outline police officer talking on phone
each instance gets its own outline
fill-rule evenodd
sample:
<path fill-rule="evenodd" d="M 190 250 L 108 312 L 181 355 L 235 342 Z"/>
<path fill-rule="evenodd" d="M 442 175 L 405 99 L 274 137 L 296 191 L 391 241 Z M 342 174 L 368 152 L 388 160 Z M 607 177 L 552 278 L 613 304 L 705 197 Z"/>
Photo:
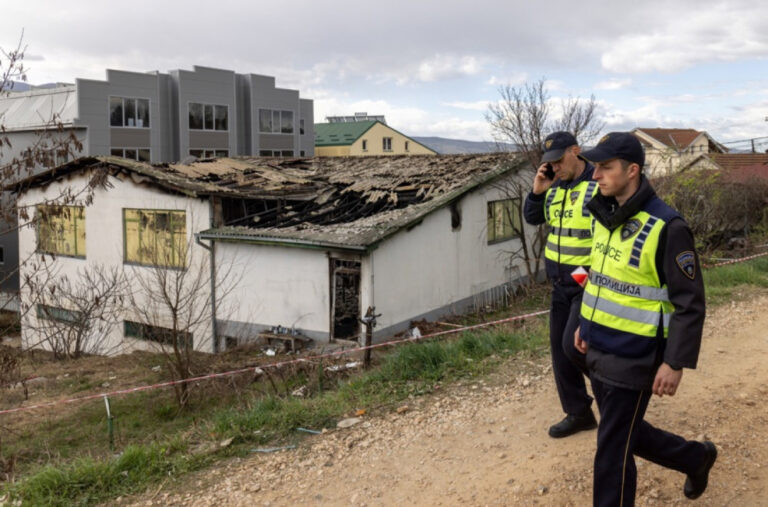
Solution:
<path fill-rule="evenodd" d="M 597 192 L 597 183 L 592 180 L 593 166 L 580 155 L 580 149 L 574 136 L 567 132 L 555 132 L 545 139 L 542 160 L 534 178 L 532 192 L 527 196 L 524 207 L 524 218 L 529 224 L 536 225 L 547 223 L 550 227 L 545 249 L 545 266 L 547 275 L 552 284 L 552 293 L 550 317 L 550 340 L 553 371 L 559 398 L 566 417 L 549 428 L 549 435 L 554 438 L 562 438 L 580 431 L 593 429 L 598 426 L 591 408 L 592 398 L 587 394 L 584 376 L 586 372 L 584 357 L 574 346 L 573 336 L 578 325 L 583 289 L 571 276 L 572 272 L 580 267 L 589 267 L 592 244 L 591 217 L 586 205 Z"/>

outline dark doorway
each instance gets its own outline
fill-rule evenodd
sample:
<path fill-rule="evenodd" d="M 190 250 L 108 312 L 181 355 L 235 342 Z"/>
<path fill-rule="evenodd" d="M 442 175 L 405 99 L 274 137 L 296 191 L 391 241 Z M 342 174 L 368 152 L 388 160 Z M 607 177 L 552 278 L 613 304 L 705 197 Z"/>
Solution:
<path fill-rule="evenodd" d="M 343 339 L 357 339 L 360 331 L 360 278 L 361 262 L 355 261 L 338 259 L 330 258 L 331 266 L 332 323 L 332 337 Z"/>

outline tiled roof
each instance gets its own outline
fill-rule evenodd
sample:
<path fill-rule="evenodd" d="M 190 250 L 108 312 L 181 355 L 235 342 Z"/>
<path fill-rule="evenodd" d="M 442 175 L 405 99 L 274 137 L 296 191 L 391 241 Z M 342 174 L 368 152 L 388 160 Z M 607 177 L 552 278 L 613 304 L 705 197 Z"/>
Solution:
<path fill-rule="evenodd" d="M 644 133 L 662 143 L 670 147 L 677 148 L 686 148 L 697 138 L 703 133 L 693 129 L 678 129 L 656 128 L 637 128 L 636 130 Z"/>
<path fill-rule="evenodd" d="M 733 169 L 753 166 L 756 167 L 764 167 L 767 172 L 768 170 L 768 153 L 728 153 L 724 154 L 711 154 L 710 157 L 724 170 L 729 170 Z"/>
<path fill-rule="evenodd" d="M 319 147 L 324 146 L 346 146 L 352 144 L 379 121 L 361 121 L 359 122 L 318 123 L 314 125 L 315 135 L 315 146 Z"/>

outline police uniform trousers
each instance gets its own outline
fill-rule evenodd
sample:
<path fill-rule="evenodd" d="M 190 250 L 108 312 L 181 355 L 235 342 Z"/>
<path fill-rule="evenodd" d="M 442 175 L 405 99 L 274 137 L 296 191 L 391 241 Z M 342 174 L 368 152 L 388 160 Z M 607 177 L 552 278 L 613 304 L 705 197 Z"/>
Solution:
<path fill-rule="evenodd" d="M 555 381 L 560 401 L 564 412 L 571 415 L 579 415 L 590 409 L 592 397 L 587 394 L 584 377 L 587 373 L 584 356 L 574 348 L 574 334 L 579 324 L 579 319 L 583 289 L 574 285 L 563 285 L 554 281 L 550 311 L 550 341 L 552 362 Z"/>
<path fill-rule="evenodd" d="M 633 455 L 686 474 L 695 473 L 707 457 L 705 446 L 701 442 L 688 441 L 681 437 L 657 428 L 643 420 L 652 391 L 639 391 L 617 387 L 600 381 L 592 376 L 591 383 L 600 414 L 594 469 L 593 498 L 595 507 L 633 506 L 635 497 L 637 472 Z"/>

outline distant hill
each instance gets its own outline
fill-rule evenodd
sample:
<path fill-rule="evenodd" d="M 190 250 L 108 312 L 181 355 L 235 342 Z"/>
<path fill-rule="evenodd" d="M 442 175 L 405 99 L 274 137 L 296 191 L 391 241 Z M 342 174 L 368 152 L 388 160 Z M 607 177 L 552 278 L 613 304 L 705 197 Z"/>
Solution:
<path fill-rule="evenodd" d="M 507 143 L 483 142 L 470 141 L 437 137 L 418 137 L 412 136 L 412 139 L 426 146 L 440 154 L 459 154 L 486 153 L 504 151 L 515 151 L 515 145 Z"/>
<path fill-rule="evenodd" d="M 64 83 L 46 83 L 38 85 L 30 85 L 29 83 L 18 81 L 13 81 L 8 84 L 5 91 L 9 91 L 20 92 L 27 91 L 34 88 L 37 89 L 46 89 L 55 88 L 62 85 Z M 9 87 L 12 82 L 13 87 Z"/>

